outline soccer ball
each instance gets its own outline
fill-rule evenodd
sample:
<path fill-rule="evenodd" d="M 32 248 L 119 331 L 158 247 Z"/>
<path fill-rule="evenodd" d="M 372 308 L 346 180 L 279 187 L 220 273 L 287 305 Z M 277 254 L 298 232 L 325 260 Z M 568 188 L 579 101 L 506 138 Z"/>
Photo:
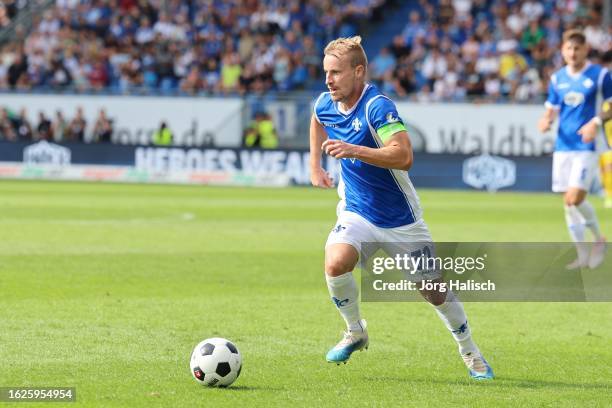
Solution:
<path fill-rule="evenodd" d="M 227 387 L 235 381 L 241 373 L 242 361 L 241 355 L 235 345 L 227 339 L 221 338 L 211 338 L 202 341 L 195 347 L 192 353 L 190 363 L 191 372 L 196 381 L 202 385 L 211 386 Z"/>

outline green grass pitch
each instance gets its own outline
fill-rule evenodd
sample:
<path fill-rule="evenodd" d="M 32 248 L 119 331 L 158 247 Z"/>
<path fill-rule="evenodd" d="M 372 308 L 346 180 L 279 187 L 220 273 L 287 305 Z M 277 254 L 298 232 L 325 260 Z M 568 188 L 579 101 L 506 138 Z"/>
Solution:
<path fill-rule="evenodd" d="M 498 376 L 493 382 L 474 382 L 469 379 L 451 337 L 428 304 L 422 303 L 365 303 L 362 310 L 369 323 L 371 343 L 369 351 L 356 354 L 346 366 L 326 364 L 324 354 L 340 338 L 342 322 L 328 296 L 322 272 L 323 244 L 335 220 L 336 192 L 304 188 L 262 189 L 25 182 L 0 182 L 0 386 L 76 386 L 78 402 L 68 406 L 173 407 L 198 406 L 392 406 L 609 406 L 612 400 L 612 303 L 470 303 L 465 305 L 475 338 Z M 567 241 L 560 198 L 550 194 L 496 194 L 424 190 L 419 193 L 435 241 Z M 206 337 L 222 336 L 233 340 L 242 352 L 244 365 L 240 379 L 229 389 L 204 389 L 190 376 L 188 360 L 193 346 Z M 612 238 L 612 211 L 603 209 L 599 198 L 593 198 L 605 233 Z"/>

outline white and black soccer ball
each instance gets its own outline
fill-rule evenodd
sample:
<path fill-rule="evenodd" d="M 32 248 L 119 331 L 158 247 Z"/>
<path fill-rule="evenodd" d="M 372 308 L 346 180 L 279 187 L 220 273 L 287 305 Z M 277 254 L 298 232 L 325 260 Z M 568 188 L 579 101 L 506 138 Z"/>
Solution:
<path fill-rule="evenodd" d="M 191 373 L 197 382 L 206 386 L 213 386 L 226 387 L 233 383 L 240 375 L 242 364 L 242 358 L 236 346 L 228 340 L 223 338 L 212 338 L 201 341 L 194 349 L 191 356 L 190 363 Z"/>

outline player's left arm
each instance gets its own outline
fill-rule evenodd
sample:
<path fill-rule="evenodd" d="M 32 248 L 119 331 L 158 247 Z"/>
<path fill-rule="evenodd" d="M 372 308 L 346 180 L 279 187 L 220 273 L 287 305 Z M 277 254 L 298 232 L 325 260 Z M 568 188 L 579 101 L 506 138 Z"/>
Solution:
<path fill-rule="evenodd" d="M 605 122 L 610 119 L 611 114 L 609 110 L 604 110 L 603 106 L 601 111 L 578 130 L 578 134 L 582 136 L 582 140 L 586 143 L 592 142 L 596 137 L 599 129 L 603 124 Z M 601 90 L 605 103 L 609 103 L 612 98 L 612 78 L 609 71 L 603 75 L 601 86 Z"/>
<path fill-rule="evenodd" d="M 369 164 L 388 169 L 409 170 L 413 162 L 413 155 L 411 143 L 405 126 L 398 114 L 395 104 L 388 97 L 380 96 L 366 104 L 366 119 L 369 128 L 375 131 L 378 147 L 374 148 L 360 145 L 354 145 L 338 140 L 329 140 L 323 143 L 322 149 L 328 154 L 339 159 L 343 158 L 356 159 Z"/>
<path fill-rule="evenodd" d="M 364 146 L 351 144 L 338 140 L 333 140 L 329 139 L 322 144 L 322 149 L 329 155 L 337 159 L 349 158 L 354 158 L 369 164 L 384 168 L 404 170 L 409 170 L 413 163 L 413 155 L 411 143 L 408 134 L 405 130 L 401 130 L 390 135 L 381 148 L 372 148 Z"/>

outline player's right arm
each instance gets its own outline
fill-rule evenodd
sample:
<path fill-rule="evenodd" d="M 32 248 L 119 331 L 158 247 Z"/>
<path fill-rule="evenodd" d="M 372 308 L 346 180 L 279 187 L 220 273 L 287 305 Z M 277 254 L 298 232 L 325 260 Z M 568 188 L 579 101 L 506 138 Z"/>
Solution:
<path fill-rule="evenodd" d="M 545 111 L 543 115 L 538 122 L 538 128 L 541 133 L 547 132 L 555 121 L 557 117 L 558 111 L 551 107 L 546 107 Z"/>
<path fill-rule="evenodd" d="M 557 75 L 553 74 L 550 79 L 548 90 L 548 95 L 547 99 L 545 103 L 545 111 L 543 115 L 538 122 L 538 128 L 541 133 L 547 132 L 551 127 L 557 117 L 560 106 L 560 99 L 555 87 L 556 83 L 556 76 Z"/>
<path fill-rule="evenodd" d="M 317 120 L 313 114 L 311 118 L 310 129 L 310 166 L 311 182 L 313 186 L 323 188 L 333 188 L 333 182 L 327 173 L 322 167 L 321 163 L 322 151 L 322 145 L 325 140 L 327 140 L 327 135 L 322 125 Z"/>

